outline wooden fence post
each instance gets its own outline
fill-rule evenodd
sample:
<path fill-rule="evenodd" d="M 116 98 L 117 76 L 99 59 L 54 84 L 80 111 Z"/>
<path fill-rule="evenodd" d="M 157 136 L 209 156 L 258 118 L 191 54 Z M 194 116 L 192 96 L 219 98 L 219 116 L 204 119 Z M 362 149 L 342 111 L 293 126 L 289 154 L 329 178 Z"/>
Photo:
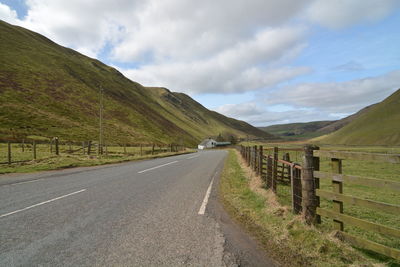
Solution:
<path fill-rule="evenodd" d="M 254 152 L 253 167 L 253 171 L 255 171 L 256 173 L 257 176 L 257 172 L 258 165 L 257 167 L 258 155 L 257 147 L 255 144 L 254 148 Z"/>
<path fill-rule="evenodd" d="M 55 139 L 55 143 L 56 155 L 59 155 L 59 141 L 57 136 Z"/>
<path fill-rule="evenodd" d="M 34 139 L 33 142 L 33 159 L 36 160 L 37 158 L 36 147 L 36 143 Z"/>
<path fill-rule="evenodd" d="M 258 162 L 259 160 L 258 164 L 259 168 L 258 170 L 258 174 L 262 179 L 263 169 L 263 146 L 260 145 L 259 148 L 259 155 Z"/>
<path fill-rule="evenodd" d="M 84 156 L 85 154 L 85 143 L 86 142 L 82 141 L 82 152 Z"/>
<path fill-rule="evenodd" d="M 273 162 L 273 169 L 272 178 L 272 190 L 275 194 L 277 191 L 277 173 L 278 155 L 278 147 L 274 147 Z"/>
<path fill-rule="evenodd" d="M 273 176 L 273 164 L 272 159 L 270 155 L 268 155 L 267 158 L 267 167 L 266 165 L 267 171 L 266 188 L 268 189 L 272 189 L 273 180 L 272 182 Z"/>
<path fill-rule="evenodd" d="M 286 171 L 287 175 L 288 182 L 290 183 L 291 179 L 291 172 L 290 165 L 283 164 L 284 168 L 282 168 L 283 173 L 284 172 Z M 285 153 L 283 156 L 283 160 L 288 161 L 286 162 L 290 162 L 290 155 L 289 153 Z M 283 175 L 282 177 L 284 177 Z"/>
<path fill-rule="evenodd" d="M 304 154 L 301 179 L 302 183 L 302 215 L 305 220 L 307 224 L 314 224 L 316 221 L 316 193 L 315 188 L 314 177 L 313 148 L 311 145 L 306 145 L 304 148 Z"/>
<path fill-rule="evenodd" d="M 11 155 L 11 144 L 9 140 L 7 144 L 8 150 L 7 156 L 8 160 L 8 164 L 10 165 L 12 160 Z"/>
<path fill-rule="evenodd" d="M 53 151 L 53 143 L 54 139 L 53 137 L 50 141 L 50 152 L 52 155 Z"/>
<path fill-rule="evenodd" d="M 320 158 L 318 157 L 313 157 L 313 170 L 316 171 L 320 171 Z M 315 190 L 320 188 L 320 179 L 316 177 L 314 177 L 315 189 Z M 318 196 L 316 196 L 316 207 L 320 207 L 320 197 Z M 320 224 L 321 222 L 321 216 L 317 214 L 316 215 L 316 223 Z M 313 147 L 313 150 L 317 150 L 321 149 L 317 146 Z"/>
<path fill-rule="evenodd" d="M 342 160 L 340 159 L 332 158 L 331 161 L 332 172 L 337 174 L 341 174 L 342 172 Z M 342 194 L 343 192 L 343 183 L 339 181 L 332 181 L 333 192 L 338 194 Z M 341 201 L 333 200 L 333 211 L 339 213 L 343 213 L 343 202 Z M 344 230 L 344 226 L 343 222 L 337 220 L 333 220 L 334 224 L 334 228 L 337 230 L 342 231 Z"/>
<path fill-rule="evenodd" d="M 126 144 L 124 144 L 124 154 L 128 153 L 127 152 L 126 148 Z"/>
<path fill-rule="evenodd" d="M 90 155 L 91 153 L 91 149 L 92 141 L 88 141 L 87 151 L 87 155 Z"/>
<path fill-rule="evenodd" d="M 153 142 L 152 147 L 152 155 L 154 155 L 155 144 Z"/>
<path fill-rule="evenodd" d="M 292 206 L 292 210 L 294 214 L 300 214 L 302 210 L 302 195 L 301 174 L 301 170 L 297 168 L 298 164 L 294 163 L 291 166 L 291 180 Z"/>
<path fill-rule="evenodd" d="M 144 155 L 143 154 L 142 144 L 140 144 L 140 156 Z"/>
<path fill-rule="evenodd" d="M 248 157 L 247 164 L 249 168 L 251 165 L 251 147 L 247 147 L 248 153 Z"/>

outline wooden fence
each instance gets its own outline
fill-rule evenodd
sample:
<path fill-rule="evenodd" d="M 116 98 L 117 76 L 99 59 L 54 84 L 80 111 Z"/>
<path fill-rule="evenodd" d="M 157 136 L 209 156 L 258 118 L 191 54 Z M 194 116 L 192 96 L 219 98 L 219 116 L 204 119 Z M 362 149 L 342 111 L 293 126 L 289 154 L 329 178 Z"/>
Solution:
<path fill-rule="evenodd" d="M 371 241 L 346 232 L 344 225 L 349 225 L 391 237 L 400 238 L 400 230 L 351 216 L 343 213 L 344 204 L 356 206 L 396 215 L 400 217 L 400 206 L 371 200 L 351 195 L 343 194 L 343 184 L 355 184 L 370 187 L 381 188 L 400 193 L 400 182 L 387 180 L 342 174 L 342 161 L 348 159 L 354 160 L 386 162 L 400 164 L 400 155 L 354 152 L 332 151 L 319 150 L 319 148 L 307 145 L 302 149 L 303 155 L 302 165 L 291 161 L 286 153 L 283 159 L 278 159 L 278 152 L 284 150 L 276 147 L 272 149 L 265 149 L 261 146 L 247 147 L 242 146 L 240 150 L 244 159 L 262 179 L 265 183 L 265 187 L 276 193 L 278 184 L 290 184 L 292 209 L 295 214 L 301 213 L 306 223 L 311 224 L 321 223 L 321 216 L 332 219 L 334 228 L 338 231 L 338 236 L 357 247 L 373 251 L 400 261 L 400 250 Z M 320 158 L 330 159 L 331 172 L 320 172 Z M 319 189 L 321 179 L 332 181 L 332 191 Z M 320 208 L 320 197 L 332 202 L 332 209 Z M 264 152 L 272 151 L 268 154 Z"/>
<path fill-rule="evenodd" d="M 110 144 L 99 146 L 98 143 L 91 141 L 76 142 L 72 141 L 61 141 L 56 138 L 46 141 L 34 141 L 28 142 L 24 140 L 18 142 L 16 141 L 12 142 L 0 143 L 0 165 L 17 163 L 21 163 L 58 156 L 63 154 L 78 155 L 86 155 L 90 156 L 95 155 L 102 155 L 109 156 L 116 155 L 139 156 L 150 155 L 169 152 L 176 152 L 184 150 L 184 147 L 176 144 L 127 144 L 123 145 L 119 144 Z"/>

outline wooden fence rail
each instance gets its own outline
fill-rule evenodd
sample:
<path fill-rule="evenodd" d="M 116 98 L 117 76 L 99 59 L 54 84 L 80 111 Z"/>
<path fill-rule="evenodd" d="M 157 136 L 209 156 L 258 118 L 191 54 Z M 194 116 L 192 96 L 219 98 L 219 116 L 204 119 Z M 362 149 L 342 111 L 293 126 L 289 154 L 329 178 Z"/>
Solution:
<path fill-rule="evenodd" d="M 292 210 L 296 215 L 301 213 L 306 223 L 311 224 L 321 223 L 321 216 L 332 219 L 334 227 L 337 231 L 340 238 L 358 247 L 377 252 L 400 261 L 400 249 L 389 247 L 345 232 L 344 225 L 346 224 L 394 238 L 400 238 L 400 230 L 394 228 L 344 214 L 344 204 L 365 208 L 394 215 L 400 215 L 400 205 L 385 203 L 343 193 L 343 184 L 358 185 L 379 188 L 396 192 L 400 192 L 400 182 L 352 175 L 343 174 L 342 161 L 347 159 L 400 164 L 400 154 L 386 154 L 321 150 L 317 147 L 307 145 L 302 150 L 304 154 L 302 165 L 292 162 L 285 153 L 283 159 L 278 158 L 279 151 L 299 151 L 299 149 L 253 147 L 241 147 L 241 155 L 263 180 L 266 188 L 276 193 L 278 184 L 283 182 L 291 187 Z M 326 158 L 330 159 L 331 172 L 320 171 L 320 158 Z M 332 192 L 320 189 L 320 179 L 332 181 Z M 332 209 L 320 208 L 320 197 L 332 202 Z"/>
<path fill-rule="evenodd" d="M 90 156 L 97 153 L 100 156 L 102 151 L 105 155 L 114 154 L 137 155 L 142 156 L 146 154 L 156 154 L 170 152 L 178 152 L 184 150 L 184 147 L 176 144 L 171 144 L 167 145 L 163 144 L 139 144 L 111 145 L 113 144 L 104 145 L 104 149 L 98 149 L 99 145 L 91 141 L 80 142 L 66 141 L 62 142 L 55 138 L 46 142 L 44 141 L 36 141 L 28 142 L 25 140 L 18 142 L 17 141 L 4 143 L 0 143 L 0 165 L 18 163 L 22 163 L 54 157 L 63 154 L 73 154 L 86 155 Z M 129 152 L 127 148 L 131 148 Z M 132 148 L 135 150 L 132 152 Z"/>

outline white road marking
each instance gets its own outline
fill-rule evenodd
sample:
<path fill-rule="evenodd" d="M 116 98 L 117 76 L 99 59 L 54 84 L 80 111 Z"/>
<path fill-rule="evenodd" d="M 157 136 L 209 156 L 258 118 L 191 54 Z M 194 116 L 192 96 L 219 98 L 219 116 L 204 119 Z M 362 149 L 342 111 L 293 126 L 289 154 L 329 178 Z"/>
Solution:
<path fill-rule="evenodd" d="M 198 213 L 200 215 L 204 215 L 211 191 L 214 179 L 217 173 L 218 172 L 216 172 L 213 177 L 207 190 L 201 206 Z"/>
<path fill-rule="evenodd" d="M 18 185 L 22 184 L 31 183 L 43 180 L 43 178 L 39 178 L 41 179 L 37 179 L 28 181 L 19 182 L 10 184 L 6 184 L 3 186 L 11 186 Z"/>
<path fill-rule="evenodd" d="M 191 159 L 199 157 L 199 155 L 195 156 L 193 156 L 186 159 Z"/>
<path fill-rule="evenodd" d="M 176 163 L 179 161 L 175 161 L 171 162 L 161 165 L 154 167 L 144 170 L 138 172 L 139 174 L 152 170 L 162 167 L 172 164 Z"/>
<path fill-rule="evenodd" d="M 2 215 L 0 215 L 0 218 L 8 216 L 16 213 L 30 209 L 38 206 L 52 202 L 69 196 L 80 193 L 86 191 L 86 189 L 84 189 L 71 193 L 58 197 L 42 202 L 38 203 L 22 209 L 16 210 L 12 212 L 7 213 Z"/>

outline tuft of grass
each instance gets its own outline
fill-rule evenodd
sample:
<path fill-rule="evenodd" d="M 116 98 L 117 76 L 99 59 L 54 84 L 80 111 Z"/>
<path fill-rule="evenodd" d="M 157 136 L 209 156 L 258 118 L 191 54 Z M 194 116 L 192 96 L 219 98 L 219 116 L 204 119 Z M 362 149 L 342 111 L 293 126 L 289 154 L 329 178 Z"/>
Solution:
<path fill-rule="evenodd" d="M 319 229 L 305 225 L 299 216 L 294 216 L 289 209 L 279 204 L 275 196 L 270 192 L 260 189 L 261 181 L 257 181 L 258 177 L 253 176 L 244 164 L 240 164 L 237 152 L 230 150 L 229 155 L 226 160 L 220 183 L 220 194 L 222 202 L 230 214 L 234 218 L 240 223 L 257 238 L 265 249 L 269 256 L 286 266 L 376 266 L 377 260 L 368 257 L 359 251 L 354 249 L 350 246 L 337 240 L 334 236 L 334 232 L 324 229 Z M 258 187 L 253 185 L 258 183 Z"/>

